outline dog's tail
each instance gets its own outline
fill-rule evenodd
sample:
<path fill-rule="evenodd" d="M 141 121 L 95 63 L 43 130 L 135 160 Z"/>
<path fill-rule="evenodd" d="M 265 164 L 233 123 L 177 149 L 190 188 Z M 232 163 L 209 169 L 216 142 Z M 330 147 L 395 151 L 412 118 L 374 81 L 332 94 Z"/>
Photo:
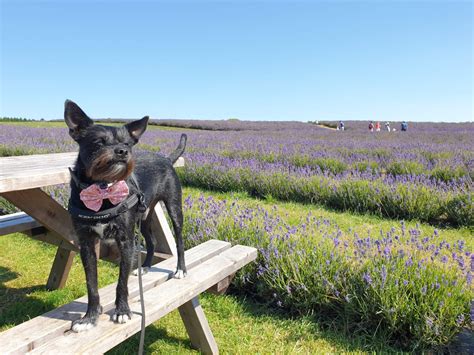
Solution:
<path fill-rule="evenodd" d="M 182 134 L 180 140 L 180 142 L 178 146 L 174 152 L 170 154 L 169 158 L 173 164 L 177 161 L 179 157 L 183 154 L 185 149 L 187 140 L 187 136 L 186 134 Z"/>

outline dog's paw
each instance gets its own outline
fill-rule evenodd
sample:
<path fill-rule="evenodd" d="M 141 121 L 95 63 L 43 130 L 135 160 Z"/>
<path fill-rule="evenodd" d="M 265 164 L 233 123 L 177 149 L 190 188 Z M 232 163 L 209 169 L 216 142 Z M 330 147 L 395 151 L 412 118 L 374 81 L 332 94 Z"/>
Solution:
<path fill-rule="evenodd" d="M 150 267 L 142 267 L 142 275 L 143 275 L 147 274 L 150 269 Z M 134 276 L 138 276 L 139 274 L 139 270 L 137 269 L 139 268 L 135 269 L 132 273 Z"/>
<path fill-rule="evenodd" d="M 71 329 L 72 331 L 77 333 L 85 331 L 90 329 L 96 326 L 97 324 L 97 317 L 94 317 L 86 316 L 82 318 L 73 322 L 72 325 Z"/>
<path fill-rule="evenodd" d="M 120 311 L 116 309 L 113 315 L 112 316 L 112 321 L 117 322 L 115 323 L 123 324 L 127 322 L 129 320 L 131 320 L 132 314 L 130 311 L 124 312 Z"/>
<path fill-rule="evenodd" d="M 187 272 L 183 270 L 177 269 L 176 272 L 175 272 L 173 277 L 176 279 L 184 279 L 186 277 L 187 273 Z"/>

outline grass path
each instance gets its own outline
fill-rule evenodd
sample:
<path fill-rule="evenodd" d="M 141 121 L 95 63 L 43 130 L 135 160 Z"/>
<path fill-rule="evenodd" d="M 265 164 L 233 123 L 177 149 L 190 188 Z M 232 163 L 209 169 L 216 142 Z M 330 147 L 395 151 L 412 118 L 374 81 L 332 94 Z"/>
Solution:
<path fill-rule="evenodd" d="M 210 192 L 194 188 L 185 188 L 183 193 L 185 197 L 189 195 L 196 197 L 203 195 L 207 197 L 212 196 L 218 199 L 224 199 L 228 200 L 237 199 L 244 204 L 254 208 L 258 206 L 270 209 L 276 206 L 282 218 L 291 224 L 300 222 L 310 213 L 314 216 L 324 218 L 336 223 L 343 232 L 365 234 L 370 230 L 373 236 L 381 230 L 385 232 L 389 231 L 391 227 L 400 226 L 400 221 L 391 219 L 383 218 L 368 214 L 355 214 L 346 212 L 332 211 L 322 207 L 315 205 L 288 202 L 284 203 L 276 200 L 260 200 L 250 197 L 244 193 L 224 193 Z M 438 230 L 440 236 L 452 242 L 461 239 L 465 240 L 467 248 L 474 249 L 474 231 L 466 227 L 458 228 L 444 228 L 436 227 L 414 220 L 404 222 L 407 228 L 414 228 L 418 225 L 421 230 L 427 234 L 432 234 L 434 230 Z"/>

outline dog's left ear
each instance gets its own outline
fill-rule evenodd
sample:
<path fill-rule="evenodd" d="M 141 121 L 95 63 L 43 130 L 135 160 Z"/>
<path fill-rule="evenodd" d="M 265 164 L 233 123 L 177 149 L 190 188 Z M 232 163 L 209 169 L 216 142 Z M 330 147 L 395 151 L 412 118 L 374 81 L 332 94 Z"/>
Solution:
<path fill-rule="evenodd" d="M 128 131 L 130 135 L 135 141 L 135 143 L 138 142 L 138 141 L 141 136 L 145 131 L 147 127 L 149 116 L 146 116 L 141 119 L 129 123 L 124 126 Z"/>
<path fill-rule="evenodd" d="M 65 103 L 64 118 L 66 123 L 69 128 L 69 133 L 72 138 L 77 141 L 80 139 L 86 129 L 94 124 L 93 122 L 76 103 L 70 100 L 66 100 Z"/>

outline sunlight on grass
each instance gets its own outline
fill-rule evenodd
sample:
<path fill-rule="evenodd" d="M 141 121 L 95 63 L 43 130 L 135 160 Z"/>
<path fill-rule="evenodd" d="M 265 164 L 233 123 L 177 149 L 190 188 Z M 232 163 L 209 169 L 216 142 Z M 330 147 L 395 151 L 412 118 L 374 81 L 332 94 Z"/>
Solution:
<path fill-rule="evenodd" d="M 392 227 L 399 224 L 400 220 L 393 220 L 368 214 L 359 214 L 344 212 L 333 211 L 316 205 L 310 205 L 298 203 L 276 201 L 271 199 L 257 199 L 249 197 L 247 193 L 227 193 L 207 192 L 203 190 L 194 188 L 183 188 L 183 196 L 189 196 L 196 198 L 202 195 L 207 196 L 212 196 L 217 199 L 226 200 L 232 200 L 236 199 L 252 208 L 259 206 L 268 209 L 274 206 L 278 206 L 278 210 L 282 213 L 282 218 L 290 224 L 296 224 L 306 217 L 309 212 L 316 217 L 330 220 L 338 225 L 342 231 L 346 231 L 350 230 L 361 234 L 369 231 L 377 233 L 381 230 L 388 230 Z M 414 228 L 418 225 L 420 230 L 427 234 L 432 234 L 435 229 L 442 232 L 443 237 L 447 240 L 455 242 L 460 239 L 464 239 L 468 247 L 474 249 L 473 231 L 466 227 L 458 228 L 447 228 L 435 227 L 428 224 L 416 221 L 405 221 L 406 228 Z"/>

